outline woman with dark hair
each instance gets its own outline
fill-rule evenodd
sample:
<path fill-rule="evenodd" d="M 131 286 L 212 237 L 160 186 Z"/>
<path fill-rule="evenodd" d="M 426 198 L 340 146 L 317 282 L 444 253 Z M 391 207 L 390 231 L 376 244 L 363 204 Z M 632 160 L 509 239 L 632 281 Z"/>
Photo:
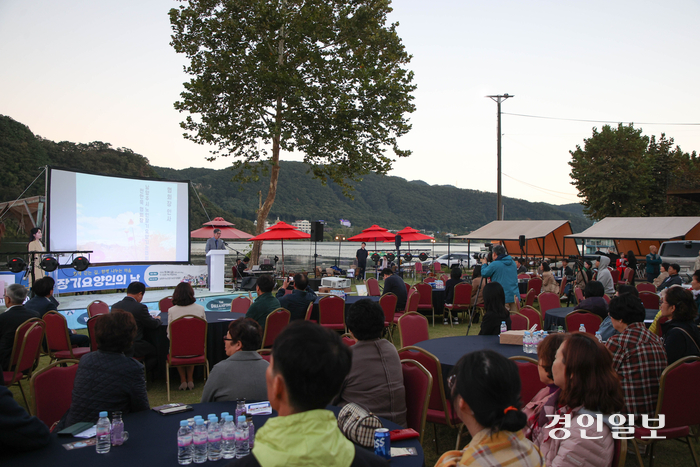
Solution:
<path fill-rule="evenodd" d="M 450 272 L 450 279 L 446 281 L 445 288 L 445 304 L 452 304 L 454 297 L 454 288 L 457 284 L 462 282 L 462 270 L 457 266 L 453 266 Z M 449 324 L 450 314 L 450 310 L 445 310 L 444 319 L 444 324 L 447 325 Z M 453 320 L 453 324 L 458 324 L 457 312 L 452 312 L 453 314 L 451 318 Z"/>
<path fill-rule="evenodd" d="M 629 250 L 626 255 L 627 263 L 627 267 L 632 270 L 629 277 L 629 285 L 634 285 L 635 283 L 637 268 L 637 262 L 636 257 L 633 251 Z"/>
<path fill-rule="evenodd" d="M 40 268 L 41 255 L 37 254 L 32 254 L 29 259 L 33 267 L 34 274 L 29 274 L 28 280 L 30 289 L 33 285 L 33 282 L 44 277 L 44 270 Z M 41 241 L 42 237 L 42 230 L 36 227 L 30 230 L 30 233 L 28 247 L 28 251 L 38 251 L 42 252 L 45 251 L 44 247 Z"/>
<path fill-rule="evenodd" d="M 557 282 L 552 273 L 550 265 L 548 262 L 543 262 L 540 266 L 542 270 L 542 286 L 541 291 L 546 292 L 559 293 L 559 286 Z"/>
<path fill-rule="evenodd" d="M 453 369 L 448 381 L 454 408 L 472 437 L 470 443 L 461 451 L 449 451 L 443 454 L 437 462 L 435 467 L 449 467 L 457 465 L 514 465 L 532 467 L 545 465 L 543 457 L 534 444 L 526 438 L 521 430 L 525 427 L 527 418 L 525 414 L 519 410 L 521 382 L 516 364 L 493 350 L 481 350 L 464 355 Z"/>
<path fill-rule="evenodd" d="M 581 466 L 611 466 L 614 450 L 614 443 L 607 415 L 621 412 L 624 408 L 623 392 L 619 379 L 612 366 L 612 357 L 609 351 L 590 334 L 578 333 L 569 334 L 557 351 L 552 367 L 553 382 L 559 389 L 547 400 L 533 426 L 533 440 L 540 449 L 548 466 L 572 465 Z M 598 427 L 597 417 L 603 419 L 602 432 Z M 551 423 L 558 418 L 561 423 Z M 560 421 L 567 420 L 566 426 Z"/>
<path fill-rule="evenodd" d="M 591 260 L 583 260 L 583 267 L 578 269 L 576 273 L 576 287 L 580 288 L 583 291 L 587 283 L 592 280 L 593 274 L 593 264 Z"/>
<path fill-rule="evenodd" d="M 143 365 L 132 358 L 127 357 L 123 354 L 130 349 L 137 331 L 136 321 L 131 313 L 118 309 L 113 309 L 111 313 L 96 316 L 95 329 L 98 350 L 84 355 L 81 359 L 76 373 L 72 395 L 72 403 L 62 426 L 70 426 L 79 422 L 97 423 L 99 411 L 120 411 L 124 414 L 150 409 L 144 375 Z"/>
<path fill-rule="evenodd" d="M 669 320 L 661 324 L 661 328 L 669 365 L 679 359 L 691 355 L 700 356 L 700 333 L 694 322 L 698 312 L 692 293 L 679 286 L 674 286 L 669 288 L 663 296 L 663 300 L 660 305 L 662 318 L 670 318 Z"/>
<path fill-rule="evenodd" d="M 267 400 L 267 392 L 265 374 L 269 364 L 257 352 L 262 343 L 262 328 L 253 318 L 243 318 L 230 323 L 228 333 L 224 338 L 225 344 L 225 350 L 228 358 L 216 364 L 213 368 L 203 390 L 202 402 L 233 401 L 240 399 L 255 400 Z"/>
<path fill-rule="evenodd" d="M 172 299 L 173 305 L 168 311 L 168 321 L 167 334 L 170 339 L 170 326 L 173 321 L 186 315 L 196 316 L 202 319 L 206 320 L 206 314 L 203 306 L 195 303 L 196 301 L 193 288 L 188 282 L 181 282 L 176 287 L 173 293 Z M 178 366 L 177 369 L 181 380 L 181 384 L 178 390 L 194 389 L 193 375 L 194 369 L 194 364 L 187 366 Z"/>
<path fill-rule="evenodd" d="M 487 282 L 487 278 L 481 276 L 481 266 L 482 265 L 478 264 L 474 266 L 472 273 L 472 291 L 470 301 L 472 305 L 480 303 L 483 299 L 483 289 Z M 475 314 L 473 323 L 475 324 L 479 322 L 479 314 Z"/>
<path fill-rule="evenodd" d="M 670 266 L 670 263 L 666 262 L 662 262 L 660 268 L 660 273 L 653 281 L 654 286 L 658 289 L 658 288 L 669 276 L 668 270 Z"/>
<path fill-rule="evenodd" d="M 539 377 L 541 382 L 548 385 L 539 391 L 525 406 L 522 410 L 528 417 L 528 426 L 527 430 L 528 434 L 536 419 L 538 418 L 544 404 L 557 389 L 557 386 L 553 383 L 552 366 L 558 349 L 567 336 L 563 333 L 553 333 L 542 340 L 537 347 Z"/>
<path fill-rule="evenodd" d="M 500 334 L 500 327 L 502 322 L 505 321 L 508 329 L 511 329 L 511 322 L 509 310 L 505 306 L 505 295 L 504 290 L 500 283 L 496 282 L 490 282 L 483 287 L 484 308 L 485 312 L 479 335 L 496 335 Z"/>

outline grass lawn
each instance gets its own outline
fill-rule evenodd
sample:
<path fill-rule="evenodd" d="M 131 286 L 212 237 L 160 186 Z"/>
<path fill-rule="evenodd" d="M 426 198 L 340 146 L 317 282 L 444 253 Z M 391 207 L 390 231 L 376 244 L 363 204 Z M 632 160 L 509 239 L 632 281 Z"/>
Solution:
<path fill-rule="evenodd" d="M 443 452 L 455 447 L 457 431 L 441 425 L 436 425 L 437 431 L 438 449 L 436 450 L 434 438 L 434 427 L 430 424 L 426 424 L 426 431 L 423 444 L 426 466 L 432 466 Z M 692 465 L 692 458 L 687 446 L 675 441 L 666 441 L 659 444 L 655 449 L 655 465 L 659 467 L 676 467 L 688 465 Z M 195 389 L 191 391 L 178 391 L 179 378 L 174 370 L 171 374 L 171 401 L 194 404 L 200 402 L 203 388 L 203 380 L 195 378 Z M 429 327 L 430 338 L 465 335 L 468 327 L 466 322 L 453 327 L 443 325 L 441 317 L 436 317 L 436 325 Z M 165 381 L 148 381 L 147 388 L 151 407 L 167 403 L 167 397 Z M 636 456 L 630 443 L 625 466 L 637 466 Z M 17 402 L 24 407 L 24 402 L 18 388 L 14 385 L 11 389 Z M 480 324 L 474 324 L 470 331 L 470 335 L 477 335 L 480 329 Z M 49 362 L 49 357 L 41 357 L 39 368 L 45 367 Z M 696 452 L 700 450 L 700 446 L 697 440 L 692 440 Z M 29 398 L 29 385 L 25 382 L 23 386 Z M 462 447 L 466 442 L 468 436 L 463 435 Z M 398 331 L 394 335 L 398 347 Z M 87 330 L 80 330 L 80 334 L 87 334 Z M 645 465 L 648 465 L 649 458 L 645 458 Z M 688 395 L 693 398 L 691 390 Z M 406 282 L 413 283 L 409 278 Z"/>

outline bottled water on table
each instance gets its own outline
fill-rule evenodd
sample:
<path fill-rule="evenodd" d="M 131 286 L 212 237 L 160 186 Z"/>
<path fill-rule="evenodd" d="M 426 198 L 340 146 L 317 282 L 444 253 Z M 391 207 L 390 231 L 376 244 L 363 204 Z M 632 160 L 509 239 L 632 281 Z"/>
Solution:
<path fill-rule="evenodd" d="M 225 422 L 226 417 L 230 415 L 229 412 L 222 412 L 219 421 L 220 424 L 223 428 L 223 426 Z"/>
<path fill-rule="evenodd" d="M 115 446 L 123 445 L 124 440 L 124 424 L 122 418 L 122 411 L 114 411 L 113 414 L 113 418 L 111 426 L 111 444 Z"/>
<path fill-rule="evenodd" d="M 111 446 L 111 439 L 110 435 L 111 425 L 106 411 L 99 412 L 99 418 L 96 427 L 96 452 L 99 454 L 109 453 Z"/>
<path fill-rule="evenodd" d="M 600 343 L 603 343 L 602 335 L 600 331 L 596 331 L 595 336 Z"/>
<path fill-rule="evenodd" d="M 193 459 L 194 463 L 204 463 L 207 459 L 207 442 L 208 438 L 206 429 L 204 425 L 204 420 L 200 418 L 195 420 L 195 427 L 193 435 L 194 450 L 193 451 Z"/>
<path fill-rule="evenodd" d="M 530 332 L 526 330 L 523 335 L 523 352 L 526 353 L 530 353 L 531 341 L 531 336 Z"/>
<path fill-rule="evenodd" d="M 239 417 L 246 414 L 245 401 L 245 399 L 240 399 L 242 400 L 237 400 L 237 403 L 235 411 L 234 421 L 237 422 Z"/>
<path fill-rule="evenodd" d="M 180 427 L 177 434 L 178 450 L 178 463 L 181 465 L 187 465 L 192 463 L 193 453 L 193 437 L 191 428 L 189 426 L 188 420 L 182 420 L 180 423 Z"/>
<path fill-rule="evenodd" d="M 220 460 L 222 455 L 221 448 L 221 426 L 218 422 L 218 417 L 214 416 L 209 419 L 208 433 L 208 461 L 215 461 Z"/>
<path fill-rule="evenodd" d="M 236 448 L 235 447 L 235 438 L 236 426 L 233 421 L 233 416 L 227 414 L 222 430 L 222 457 L 225 459 L 231 459 L 235 457 Z"/>
<path fill-rule="evenodd" d="M 505 321 L 502 321 L 500 328 L 500 333 L 503 333 L 507 331 L 507 326 Z"/>
<path fill-rule="evenodd" d="M 579 328 L 579 332 L 586 332 L 586 329 L 583 323 L 581 323 Z"/>
<path fill-rule="evenodd" d="M 235 435 L 236 447 L 236 452 L 235 456 L 237 459 L 246 456 L 250 453 L 249 440 L 249 432 L 247 424 L 245 415 L 238 416 L 238 423 Z"/>

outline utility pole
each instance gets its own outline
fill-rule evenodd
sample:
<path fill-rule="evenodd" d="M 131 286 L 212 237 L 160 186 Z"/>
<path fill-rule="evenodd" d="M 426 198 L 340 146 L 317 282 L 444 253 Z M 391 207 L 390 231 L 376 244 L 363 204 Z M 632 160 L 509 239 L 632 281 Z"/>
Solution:
<path fill-rule="evenodd" d="M 507 99 L 515 96 L 507 94 L 500 95 L 490 95 L 485 97 L 490 98 L 497 103 L 497 220 L 503 220 L 502 201 L 502 190 L 501 175 L 502 171 L 501 166 L 501 103 Z"/>

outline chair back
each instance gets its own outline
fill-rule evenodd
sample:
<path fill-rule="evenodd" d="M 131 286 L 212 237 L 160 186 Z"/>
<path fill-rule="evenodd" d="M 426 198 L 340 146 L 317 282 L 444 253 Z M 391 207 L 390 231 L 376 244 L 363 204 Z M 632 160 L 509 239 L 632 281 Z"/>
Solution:
<path fill-rule="evenodd" d="M 565 275 L 563 275 L 559 288 L 559 291 L 560 295 L 563 295 L 567 282 L 567 276 Z"/>
<path fill-rule="evenodd" d="M 414 269 L 416 273 L 421 274 L 423 271 L 422 263 L 420 261 L 416 261 L 414 264 Z"/>
<path fill-rule="evenodd" d="M 307 307 L 306 315 L 305 316 L 305 320 L 310 321 L 311 321 L 311 317 L 313 310 L 314 301 L 311 301 Z"/>
<path fill-rule="evenodd" d="M 365 281 L 367 288 L 368 292 L 368 296 L 380 296 L 381 292 L 378 281 L 376 278 L 369 278 Z"/>
<path fill-rule="evenodd" d="M 67 323 L 65 317 L 56 311 L 50 311 L 45 313 L 42 319 L 46 324 L 46 340 L 49 352 L 52 357 L 54 352 L 63 351 L 68 351 L 72 349 L 68 332 Z"/>
<path fill-rule="evenodd" d="M 656 291 L 656 287 L 651 283 L 645 282 L 641 282 L 636 285 L 637 289 L 640 293 L 643 292 L 650 292 L 655 293 Z"/>
<path fill-rule="evenodd" d="M 287 310 L 283 308 L 277 308 L 268 315 L 266 319 L 261 348 L 268 348 L 272 346 L 276 338 L 289 323 L 292 314 Z"/>
<path fill-rule="evenodd" d="M 607 304 L 609 305 L 611 300 L 611 298 L 606 294 L 604 294 L 603 297 Z"/>
<path fill-rule="evenodd" d="M 413 360 L 418 362 L 426 368 L 432 377 L 432 384 L 428 407 L 430 411 L 437 411 L 444 412 L 445 416 L 445 424 L 449 426 L 456 426 L 460 421 L 452 406 L 451 400 L 446 398 L 441 364 L 439 360 L 436 356 L 424 349 L 413 346 L 407 346 L 398 350 L 399 356 L 401 360 Z"/>
<path fill-rule="evenodd" d="M 161 299 L 158 304 L 159 310 L 161 312 L 168 312 L 168 311 L 173 305 L 172 296 L 168 296 Z"/>
<path fill-rule="evenodd" d="M 88 330 L 88 334 L 90 339 L 90 348 L 92 352 L 98 350 L 98 346 L 96 336 L 95 327 L 96 323 L 99 318 L 99 314 L 87 320 L 86 325 Z"/>
<path fill-rule="evenodd" d="M 624 467 L 626 463 L 627 447 L 627 439 L 614 439 L 614 446 L 613 459 L 611 467 Z"/>
<path fill-rule="evenodd" d="M 645 309 L 653 309 L 658 310 L 660 307 L 660 297 L 656 293 L 650 292 L 640 292 L 639 297 Z"/>
<path fill-rule="evenodd" d="M 443 281 L 443 285 L 444 283 L 445 285 L 450 278 L 448 275 L 444 274 L 442 274 L 440 279 Z"/>
<path fill-rule="evenodd" d="M 539 293 L 538 300 L 540 306 L 540 310 L 542 315 L 546 314 L 546 311 L 555 308 L 559 308 L 561 305 L 560 298 L 558 294 L 550 292 Z"/>
<path fill-rule="evenodd" d="M 538 361 L 529 357 L 519 356 L 509 357 L 517 364 L 521 382 L 521 400 L 525 406 L 540 390 L 546 386 L 545 384 L 541 382 L 538 369 Z"/>
<path fill-rule="evenodd" d="M 88 317 L 91 318 L 100 314 L 106 314 L 110 312 L 110 309 L 108 304 L 100 300 L 95 300 L 88 305 L 87 309 Z"/>
<path fill-rule="evenodd" d="M 319 300 L 319 325 L 330 328 L 330 329 L 346 331 L 345 320 L 345 301 L 339 297 L 333 295 L 324 297 Z"/>
<path fill-rule="evenodd" d="M 565 318 L 567 332 L 577 332 L 581 324 L 585 325 L 586 333 L 593 334 L 593 335 L 598 331 L 602 321 L 601 317 L 586 310 L 580 310 L 573 311 L 567 314 Z"/>
<path fill-rule="evenodd" d="M 524 279 L 528 280 L 530 279 L 530 275 L 529 274 L 521 273 L 522 274 L 518 274 L 517 277 L 519 280 Z"/>
<path fill-rule="evenodd" d="M 78 367 L 79 360 L 70 359 L 57 361 L 34 373 L 30 380 L 30 390 L 32 402 L 31 413 L 49 427 L 61 419 L 71 406 L 73 385 Z"/>
<path fill-rule="evenodd" d="M 511 324 L 511 330 L 528 330 L 530 327 L 528 318 L 524 315 L 518 312 L 510 312 Z"/>
<path fill-rule="evenodd" d="M 349 347 L 350 347 L 356 344 L 356 342 L 352 335 L 348 333 L 341 335 L 342 342 Z"/>
<path fill-rule="evenodd" d="M 34 367 L 39 358 L 45 331 L 45 324 L 40 318 L 31 318 L 17 327 L 10 359 L 11 367 L 3 370 L 5 373 L 9 372 L 13 372 L 12 378 L 9 382 L 5 379 L 5 385 L 8 386 L 24 377 L 25 372 L 30 373 Z"/>
<path fill-rule="evenodd" d="M 541 293 L 542 283 L 542 279 L 538 277 L 534 277 L 528 281 L 528 289 L 534 289 L 535 291 L 535 296 L 537 296 Z"/>
<path fill-rule="evenodd" d="M 623 275 L 623 279 L 620 282 L 620 284 L 630 284 L 634 271 L 631 267 L 626 267 Z"/>
<path fill-rule="evenodd" d="M 655 419 L 660 414 L 665 414 L 665 430 L 681 427 L 687 427 L 700 424 L 700 400 L 695 397 L 688 397 L 688 388 L 699 387 L 700 383 L 700 357 L 694 356 L 689 356 L 681 359 L 668 366 L 662 373 L 660 380 L 660 386 Z"/>
<path fill-rule="evenodd" d="M 434 277 L 426 277 L 423 281 L 424 284 L 428 284 L 432 283 L 436 281 L 436 278 Z"/>
<path fill-rule="evenodd" d="M 409 292 L 410 294 L 411 287 L 408 283 L 404 283 L 406 289 L 407 297 L 408 297 Z"/>
<path fill-rule="evenodd" d="M 413 286 L 420 296 L 419 303 L 419 307 L 427 307 L 432 308 L 432 288 L 429 284 L 423 283 L 417 283 Z"/>
<path fill-rule="evenodd" d="M 527 293 L 524 306 L 533 306 L 535 298 L 537 294 L 536 290 L 534 288 L 530 288 Z"/>
<path fill-rule="evenodd" d="M 428 322 L 426 317 L 416 312 L 407 312 L 400 316 L 398 320 L 398 326 L 402 347 L 411 346 L 415 344 L 429 339 Z"/>
<path fill-rule="evenodd" d="M 617 285 L 619 281 L 620 275 L 620 271 L 617 269 L 615 269 L 611 271 L 611 275 L 613 280 L 614 285 Z"/>
<path fill-rule="evenodd" d="M 442 271 L 442 264 L 439 262 L 435 261 L 432 266 L 433 268 L 433 270 L 436 275 Z"/>
<path fill-rule="evenodd" d="M 396 307 L 398 299 L 396 295 L 390 292 L 381 296 L 379 300 L 379 304 L 384 312 L 384 316 L 385 326 L 390 326 L 393 322 L 394 315 L 396 311 Z"/>
<path fill-rule="evenodd" d="M 539 311 L 531 306 L 525 306 L 520 309 L 518 313 L 524 316 L 528 319 L 528 323 L 530 327 L 537 324 L 536 330 L 543 330 L 543 321 L 542 316 Z"/>
<path fill-rule="evenodd" d="M 270 349 L 259 349 L 257 351 L 262 358 L 269 363 L 271 358 L 271 354 L 272 350 Z"/>
<path fill-rule="evenodd" d="M 251 299 L 246 296 L 240 296 L 231 301 L 231 305 L 230 312 L 233 312 L 245 314 L 248 310 L 252 303 Z"/>
<path fill-rule="evenodd" d="M 422 443 L 428 408 L 433 383 L 431 374 L 425 367 L 415 360 L 409 359 L 401 360 L 406 397 L 407 417 L 407 427 L 416 430 L 419 434 L 419 442 Z"/>
<path fill-rule="evenodd" d="M 467 282 L 461 282 L 455 285 L 453 293 L 453 305 L 461 307 L 469 307 L 472 293 L 472 284 Z"/>
<path fill-rule="evenodd" d="M 169 354 L 171 358 L 180 358 L 206 356 L 207 328 L 207 321 L 199 317 L 192 315 L 185 315 L 173 320 L 170 324 L 170 349 Z"/>
<path fill-rule="evenodd" d="M 241 278 L 240 273 L 236 265 L 233 265 L 231 269 L 232 273 L 232 278 L 234 282 L 234 284 L 237 280 L 237 279 Z"/>
<path fill-rule="evenodd" d="M 419 307 L 420 299 L 420 293 L 415 288 L 411 288 L 408 294 L 408 297 L 406 302 L 406 306 L 404 312 L 417 312 Z"/>
<path fill-rule="evenodd" d="M 575 287 L 575 294 L 576 298 L 579 303 L 584 300 L 584 297 L 582 289 L 578 287 Z"/>

